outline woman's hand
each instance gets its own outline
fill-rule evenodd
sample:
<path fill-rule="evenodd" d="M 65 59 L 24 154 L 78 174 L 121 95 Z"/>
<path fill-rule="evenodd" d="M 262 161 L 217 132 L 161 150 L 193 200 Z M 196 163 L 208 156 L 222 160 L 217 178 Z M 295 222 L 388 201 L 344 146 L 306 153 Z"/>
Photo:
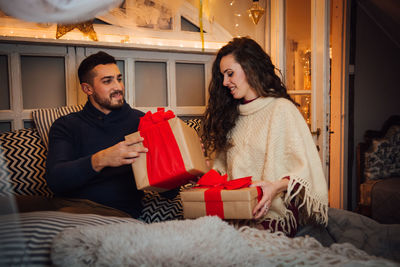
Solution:
<path fill-rule="evenodd" d="M 253 215 L 255 219 L 258 219 L 265 215 L 268 212 L 274 198 L 281 192 L 285 191 L 287 188 L 289 180 L 287 179 L 282 179 L 274 182 L 266 181 L 259 181 L 252 184 L 251 187 L 253 187 L 260 186 L 262 190 L 263 194 L 262 198 L 259 202 L 255 207 L 253 211 Z"/>

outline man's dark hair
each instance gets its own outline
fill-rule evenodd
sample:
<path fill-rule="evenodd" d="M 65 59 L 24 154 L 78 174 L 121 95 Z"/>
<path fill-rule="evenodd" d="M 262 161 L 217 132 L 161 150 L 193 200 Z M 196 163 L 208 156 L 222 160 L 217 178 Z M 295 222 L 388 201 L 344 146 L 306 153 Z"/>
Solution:
<path fill-rule="evenodd" d="M 104 64 L 102 65 L 109 64 L 115 64 L 117 63 L 114 57 L 102 51 L 99 52 L 91 55 L 84 59 L 81 63 L 78 69 L 78 76 L 81 84 L 83 83 L 87 83 L 91 84 L 93 77 L 93 73 L 91 72 L 97 65 Z"/>

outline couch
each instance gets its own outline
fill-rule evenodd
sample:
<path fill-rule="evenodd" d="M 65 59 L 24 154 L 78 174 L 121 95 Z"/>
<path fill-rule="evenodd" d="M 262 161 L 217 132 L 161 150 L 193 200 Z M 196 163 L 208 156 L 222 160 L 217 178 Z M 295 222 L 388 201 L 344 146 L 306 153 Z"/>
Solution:
<path fill-rule="evenodd" d="M 293 239 L 287 238 L 279 233 L 272 234 L 266 231 L 245 228 L 238 231 L 216 217 L 193 220 L 182 220 L 182 208 L 179 195 L 169 198 L 154 192 L 146 192 L 143 201 L 144 208 L 140 220 L 115 215 L 112 209 L 109 214 L 96 214 L 95 209 L 90 213 L 73 210 L 58 209 L 57 203 L 47 206 L 38 206 L 35 199 L 54 199 L 53 194 L 47 186 L 44 178 L 47 146 L 47 135 L 49 127 L 56 118 L 82 108 L 81 106 L 41 109 L 33 112 L 36 128 L 18 130 L 0 134 L 0 266 L 71 266 L 71 260 L 79 260 L 78 253 L 89 250 L 92 256 L 91 262 L 86 258 L 81 261 L 81 266 L 97 266 L 101 257 L 111 257 L 111 262 L 123 262 L 128 259 L 132 250 L 129 246 L 143 246 L 142 252 L 134 258 L 141 266 L 166 265 L 163 257 L 154 262 L 154 257 L 161 257 L 162 253 L 152 253 L 152 247 L 161 245 L 156 239 L 146 240 L 150 238 L 149 233 L 158 234 L 158 238 L 164 238 L 162 233 L 169 232 L 169 237 L 166 244 L 175 254 L 169 257 L 167 266 L 201 266 L 200 262 L 192 262 L 197 256 L 193 254 L 193 246 L 185 246 L 179 251 L 175 248 L 182 238 L 190 239 L 194 235 L 199 235 L 200 240 L 198 247 L 199 255 L 204 255 L 209 248 L 207 244 L 216 240 L 221 240 L 218 246 L 223 250 L 228 244 L 221 242 L 227 238 L 220 233 L 228 232 L 245 242 L 251 240 L 252 253 L 265 258 L 265 264 L 254 264 L 263 266 L 269 262 L 272 266 L 281 264 L 285 261 L 284 265 L 308 264 L 325 265 L 327 261 L 338 264 L 362 264 L 396 266 L 397 264 L 390 260 L 400 261 L 398 253 L 400 225 L 385 226 L 356 213 L 329 208 L 329 223 L 327 227 L 307 226 L 300 230 L 298 236 Z M 200 119 L 187 120 L 188 125 L 199 131 Z M 212 228 L 218 227 L 213 235 L 199 234 L 200 229 L 206 233 Z M 184 262 L 176 262 L 173 257 L 189 255 Z M 139 234 L 139 227 L 143 228 L 141 234 L 145 238 L 138 242 L 133 242 Z M 110 236 L 115 237 L 106 252 L 104 250 Z M 207 262 L 214 266 L 221 265 L 206 256 Z M 68 253 L 63 249 L 66 245 L 70 248 Z M 24 205 L 16 207 L 16 200 Z M 115 248 L 128 248 L 126 252 Z M 239 251 L 247 251 L 240 247 L 235 247 Z M 87 207 L 92 208 L 94 204 L 89 202 Z M 72 242 L 79 242 L 77 249 Z M 385 240 L 384 244 L 376 240 Z M 67 256 L 69 261 L 63 261 Z M 144 256 L 152 254 L 150 258 Z M 230 261 L 229 265 L 236 265 Z M 233 259 L 228 256 L 226 260 Z"/>
<path fill-rule="evenodd" d="M 395 115 L 388 118 L 383 124 L 381 130 L 377 131 L 373 130 L 366 131 L 364 135 L 364 141 L 357 145 L 357 167 L 358 199 L 358 204 L 357 211 L 364 215 L 368 216 L 381 223 L 390 224 L 400 224 L 400 211 L 399 207 L 400 199 L 400 116 Z"/>
<path fill-rule="evenodd" d="M 49 243 L 43 242 L 42 237 L 46 236 L 45 240 L 49 241 L 60 231 L 66 227 L 72 227 L 78 225 L 99 224 L 132 221 L 136 221 L 128 218 L 121 218 L 124 214 L 110 208 L 88 201 L 83 203 L 79 202 L 79 208 L 75 207 L 74 200 L 56 199 L 47 185 L 45 178 L 45 170 L 48 139 L 48 133 L 51 125 L 58 117 L 81 110 L 83 105 L 33 110 L 33 117 L 36 128 L 15 130 L 10 132 L 0 133 L 0 214 L 10 214 L 19 211 L 21 215 L 16 222 L 12 217 L 6 220 L 13 220 L 15 224 L 25 226 L 29 229 L 37 225 L 41 235 L 16 227 L 13 236 L 20 235 L 22 229 L 24 237 L 31 245 L 25 258 L 20 258 L 17 250 L 11 251 L 15 257 L 10 259 L 15 263 L 36 263 L 40 265 L 50 265 L 49 257 L 43 252 L 43 248 L 49 248 Z M 154 192 L 146 191 L 142 201 L 143 209 L 140 220 L 146 223 L 151 223 L 183 218 L 183 213 L 179 195 L 172 197 L 166 197 Z M 201 119 L 191 119 L 185 121 L 198 132 Z M 54 223 L 51 229 L 42 226 L 43 216 Z M 0 242 L 0 254 L 9 249 L 4 242 Z M 0 266 L 4 266 L 1 261 L 5 257 L 0 257 Z M 91 210 L 91 214 L 83 214 L 89 209 Z M 9 225 L 5 231 L 10 231 Z M 0 231 L 0 236 L 5 233 Z M 105 220 L 104 215 L 109 216 Z M 65 207 L 70 204 L 71 208 Z"/>

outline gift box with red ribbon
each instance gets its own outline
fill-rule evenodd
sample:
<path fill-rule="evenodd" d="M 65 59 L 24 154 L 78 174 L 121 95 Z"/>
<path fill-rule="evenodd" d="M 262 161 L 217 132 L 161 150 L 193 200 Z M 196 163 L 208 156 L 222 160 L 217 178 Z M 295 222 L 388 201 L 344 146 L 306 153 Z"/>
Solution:
<path fill-rule="evenodd" d="M 210 169 L 207 166 L 199 137 L 196 131 L 174 115 L 172 111 L 165 112 L 164 109 L 160 109 L 155 113 L 147 112 L 140 120 L 138 131 L 125 137 L 126 140 L 137 138 L 140 134 L 144 139 L 143 143 L 134 145 L 144 146 L 148 148 L 148 152 L 140 155 L 132 165 L 137 188 L 140 190 L 149 190 L 161 192 L 176 188 L 187 183 L 191 180 L 196 179 L 196 177 L 205 173 Z"/>
<path fill-rule="evenodd" d="M 262 194 L 260 187 L 249 187 L 251 183 L 251 177 L 246 177 L 229 181 L 227 181 L 227 175 L 222 176 L 214 170 L 210 170 L 199 180 L 197 186 L 189 189 L 184 190 L 181 192 L 181 196 L 185 218 L 191 219 L 209 215 L 215 215 L 223 219 L 253 219 L 253 209 L 261 198 Z"/>

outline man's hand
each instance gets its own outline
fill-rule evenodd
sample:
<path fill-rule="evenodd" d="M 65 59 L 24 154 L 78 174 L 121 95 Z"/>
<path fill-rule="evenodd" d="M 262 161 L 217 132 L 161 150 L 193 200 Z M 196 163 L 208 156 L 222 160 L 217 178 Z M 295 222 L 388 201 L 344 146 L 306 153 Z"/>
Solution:
<path fill-rule="evenodd" d="M 144 140 L 141 136 L 135 139 L 122 141 L 117 144 L 106 149 L 100 151 L 94 154 L 91 159 L 92 168 L 97 172 L 101 171 L 104 167 L 118 167 L 123 165 L 132 164 L 140 155 L 140 153 L 144 153 L 148 152 L 148 149 L 139 144 Z"/>

